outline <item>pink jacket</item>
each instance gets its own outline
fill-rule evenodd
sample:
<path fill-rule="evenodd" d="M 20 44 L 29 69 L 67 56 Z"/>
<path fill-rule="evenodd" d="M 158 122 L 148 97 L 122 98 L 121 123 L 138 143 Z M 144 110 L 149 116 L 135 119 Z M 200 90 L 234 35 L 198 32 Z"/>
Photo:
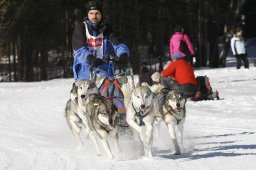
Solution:
<path fill-rule="evenodd" d="M 172 58 L 174 53 L 179 52 L 181 51 L 179 51 L 180 43 L 181 39 L 184 39 L 186 42 L 192 56 L 194 56 L 195 52 L 193 46 L 192 48 L 192 44 L 189 38 L 186 34 L 183 34 L 179 32 L 175 32 L 172 36 L 170 40 L 170 56 L 173 60 L 173 58 Z M 181 52 L 181 53 L 183 57 L 186 56 L 185 54 Z"/>

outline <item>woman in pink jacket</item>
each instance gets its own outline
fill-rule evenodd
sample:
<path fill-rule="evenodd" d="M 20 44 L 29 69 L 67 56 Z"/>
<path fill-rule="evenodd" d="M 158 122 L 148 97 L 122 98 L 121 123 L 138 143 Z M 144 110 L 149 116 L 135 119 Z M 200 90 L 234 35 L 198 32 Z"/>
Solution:
<path fill-rule="evenodd" d="M 192 44 L 187 34 L 184 33 L 184 30 L 182 26 L 181 25 L 177 25 L 174 30 L 174 34 L 172 36 L 170 40 L 170 56 L 172 60 L 176 60 L 174 58 L 175 53 L 181 53 L 181 54 L 185 60 L 186 60 L 191 64 L 193 64 L 193 57 L 195 54 L 194 47 L 193 49 Z M 185 41 L 190 52 L 190 55 L 186 56 L 186 54 L 182 53 L 180 50 L 180 44 L 181 40 L 183 40 Z"/>

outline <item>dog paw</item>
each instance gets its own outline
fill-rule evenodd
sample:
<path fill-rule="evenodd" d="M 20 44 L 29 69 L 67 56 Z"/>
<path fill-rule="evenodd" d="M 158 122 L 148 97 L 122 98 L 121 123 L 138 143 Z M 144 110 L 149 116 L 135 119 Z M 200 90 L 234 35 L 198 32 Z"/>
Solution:
<path fill-rule="evenodd" d="M 145 141 L 147 145 L 151 144 L 151 137 L 149 137 L 147 136 Z"/>
<path fill-rule="evenodd" d="M 181 155 L 181 152 L 180 151 L 176 151 L 172 154 L 175 155 Z"/>
<path fill-rule="evenodd" d="M 97 156 L 102 156 L 102 154 L 101 153 L 97 153 Z"/>
<path fill-rule="evenodd" d="M 148 153 L 148 157 L 150 158 L 153 158 L 153 155 L 151 151 Z"/>

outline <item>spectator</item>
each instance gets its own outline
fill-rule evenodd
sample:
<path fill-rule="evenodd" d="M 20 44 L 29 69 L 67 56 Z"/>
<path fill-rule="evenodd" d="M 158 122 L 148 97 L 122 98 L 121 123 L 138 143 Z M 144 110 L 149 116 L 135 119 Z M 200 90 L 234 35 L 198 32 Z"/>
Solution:
<path fill-rule="evenodd" d="M 194 74 L 194 70 L 191 64 L 188 63 L 181 54 L 181 53 L 178 52 L 173 55 L 175 61 L 168 65 L 168 67 L 163 70 L 162 73 L 161 72 L 163 79 L 162 77 L 161 84 L 166 88 L 180 90 L 184 92 L 186 96 L 191 97 L 196 93 L 197 89 L 197 85 L 198 83 L 196 79 Z"/>
<path fill-rule="evenodd" d="M 192 44 L 187 34 L 184 33 L 184 31 L 183 26 L 179 25 L 177 25 L 174 30 L 174 34 L 172 36 L 170 40 L 170 56 L 172 60 L 175 60 L 174 55 L 175 53 L 180 52 L 183 58 L 189 62 L 189 63 L 193 65 L 193 57 L 195 54 L 194 47 L 193 49 Z M 180 51 L 180 45 L 182 40 L 186 42 L 184 43 L 187 45 L 188 51 L 189 49 L 190 54 L 186 54 Z"/>
<path fill-rule="evenodd" d="M 236 57 L 237 65 L 236 64 L 237 69 L 240 69 L 242 60 L 243 60 L 244 66 L 245 68 L 249 68 L 249 64 L 247 56 L 247 52 L 243 36 L 243 31 L 241 27 L 237 27 L 234 32 L 235 33 L 231 40 L 231 48 L 234 56 Z"/>

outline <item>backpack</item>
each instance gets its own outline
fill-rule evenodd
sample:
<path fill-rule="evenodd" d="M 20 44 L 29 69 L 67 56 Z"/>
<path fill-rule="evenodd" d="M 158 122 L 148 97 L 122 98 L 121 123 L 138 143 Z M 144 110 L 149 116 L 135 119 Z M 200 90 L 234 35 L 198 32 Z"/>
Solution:
<path fill-rule="evenodd" d="M 190 56 L 191 54 L 189 49 L 188 48 L 186 41 L 184 39 L 184 33 L 183 35 L 183 39 L 180 40 L 180 44 L 179 51 L 183 53 L 187 56 Z"/>
<path fill-rule="evenodd" d="M 211 88 L 209 77 L 205 76 L 197 76 L 196 78 L 198 82 L 199 88 L 199 90 L 201 94 L 199 98 L 197 99 L 200 100 L 212 100 L 214 99 L 213 96 L 212 86 Z"/>

